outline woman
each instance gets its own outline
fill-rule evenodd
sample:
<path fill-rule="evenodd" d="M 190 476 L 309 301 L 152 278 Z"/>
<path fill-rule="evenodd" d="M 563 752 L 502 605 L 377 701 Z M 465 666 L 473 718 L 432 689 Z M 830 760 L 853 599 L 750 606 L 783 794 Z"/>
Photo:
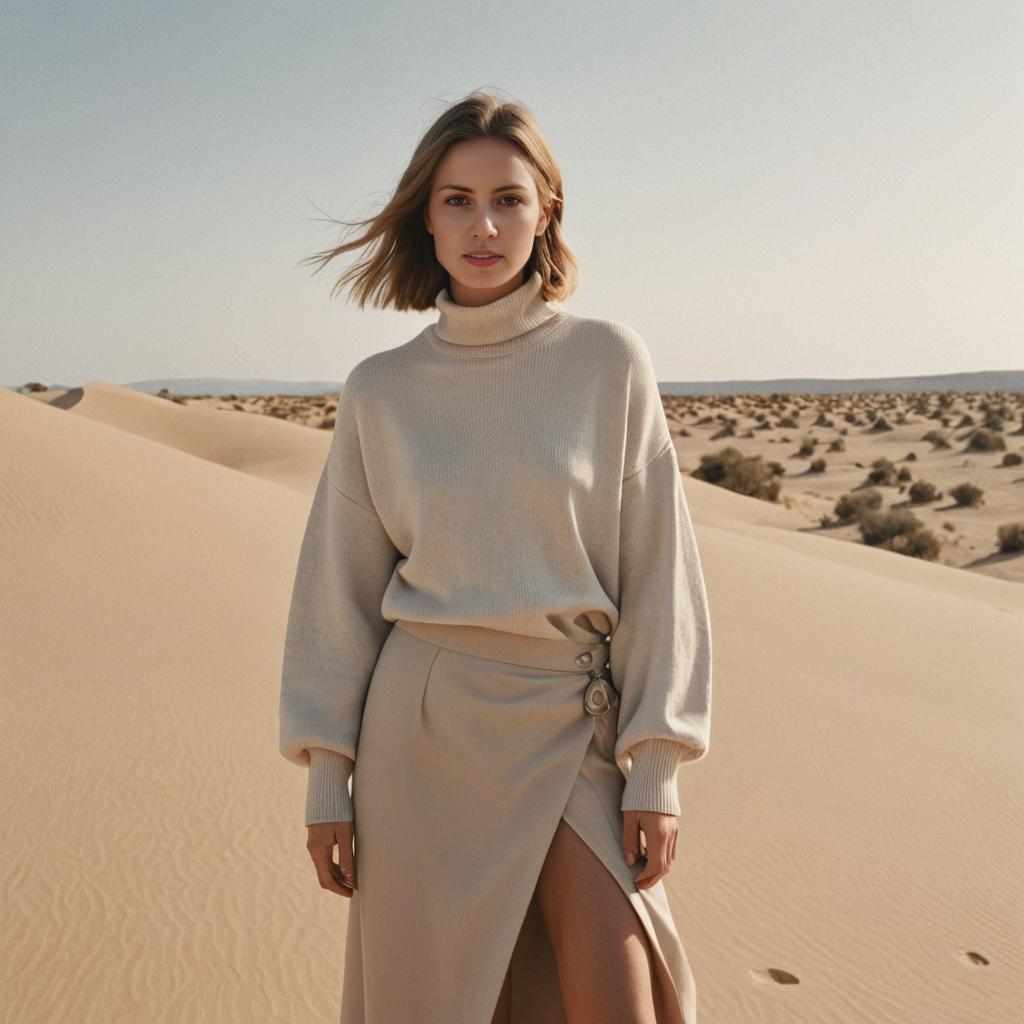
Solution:
<path fill-rule="evenodd" d="M 476 92 L 447 110 L 425 134 L 389 203 L 360 239 L 316 256 L 322 262 L 376 239 L 376 254 L 346 271 L 362 305 L 376 289 L 381 306 L 439 310 L 440 317 L 408 342 L 358 362 L 346 381 L 326 462 L 303 537 L 285 641 L 280 714 L 282 755 L 308 768 L 307 843 L 321 887 L 350 898 L 341 1024 L 546 1024 L 550 1022 L 695 1024 L 695 985 L 661 884 L 677 854 L 677 765 L 703 757 L 708 748 L 711 668 L 710 624 L 700 560 L 650 356 L 639 334 L 621 323 L 569 314 L 559 302 L 574 289 L 578 267 L 562 235 L 561 174 L 531 115 L 522 107 Z"/>

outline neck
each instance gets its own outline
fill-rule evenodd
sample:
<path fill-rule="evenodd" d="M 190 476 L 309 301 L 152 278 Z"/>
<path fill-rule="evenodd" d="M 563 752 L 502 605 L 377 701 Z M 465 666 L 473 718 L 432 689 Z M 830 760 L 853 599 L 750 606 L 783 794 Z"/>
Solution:
<path fill-rule="evenodd" d="M 466 306 L 454 302 L 446 289 L 442 289 L 434 299 L 441 318 L 432 326 L 436 337 L 453 345 L 476 348 L 505 342 L 522 336 L 545 324 L 560 312 L 561 306 L 557 301 L 544 299 L 541 294 L 543 280 L 539 271 L 533 271 L 530 277 L 514 290 L 494 301 L 478 306 Z"/>

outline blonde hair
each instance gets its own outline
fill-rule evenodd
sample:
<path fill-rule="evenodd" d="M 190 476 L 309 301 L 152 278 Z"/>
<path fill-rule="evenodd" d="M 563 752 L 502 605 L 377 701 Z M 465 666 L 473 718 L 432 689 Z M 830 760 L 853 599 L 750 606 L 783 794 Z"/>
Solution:
<path fill-rule="evenodd" d="M 372 250 L 345 270 L 337 280 L 331 292 L 332 299 L 348 284 L 361 309 L 371 300 L 376 307 L 422 311 L 433 307 L 436 294 L 450 283 L 448 273 L 436 258 L 433 239 L 422 219 L 436 169 L 448 149 L 457 142 L 478 138 L 504 139 L 519 147 L 528 164 L 543 208 L 553 201 L 552 213 L 544 233 L 536 238 L 533 251 L 526 265 L 525 280 L 537 269 L 543 279 L 542 296 L 545 300 L 563 300 L 575 291 L 580 277 L 580 267 L 560 230 L 564 209 L 561 172 L 532 114 L 518 102 L 505 102 L 479 89 L 444 110 L 421 138 L 389 201 L 377 215 L 353 222 L 330 220 L 350 227 L 367 226 L 362 236 L 304 259 L 301 263 L 319 263 L 315 273 L 342 253 L 374 245 Z"/>

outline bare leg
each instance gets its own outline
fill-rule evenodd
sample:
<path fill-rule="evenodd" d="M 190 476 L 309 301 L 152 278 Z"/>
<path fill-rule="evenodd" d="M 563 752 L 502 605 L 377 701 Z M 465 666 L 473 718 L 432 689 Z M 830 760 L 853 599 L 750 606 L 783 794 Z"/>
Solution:
<path fill-rule="evenodd" d="M 647 936 L 637 915 L 617 882 L 581 837 L 562 818 L 555 833 L 537 885 L 537 899 L 554 949 L 561 989 L 569 1024 L 656 1024 L 652 987 L 652 969 Z"/>
<path fill-rule="evenodd" d="M 506 973 L 501 991 L 498 998 L 491 1024 L 510 1024 L 511 1020 L 511 1007 L 510 968 Z"/>

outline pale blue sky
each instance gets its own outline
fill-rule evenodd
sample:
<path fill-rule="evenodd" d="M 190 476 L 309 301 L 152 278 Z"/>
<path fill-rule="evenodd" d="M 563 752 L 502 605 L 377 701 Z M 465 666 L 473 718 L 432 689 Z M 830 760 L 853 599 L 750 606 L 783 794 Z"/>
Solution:
<path fill-rule="evenodd" d="M 363 311 L 328 294 L 340 265 L 315 276 L 299 260 L 336 242 L 339 231 L 317 218 L 366 216 L 388 196 L 422 132 L 446 105 L 479 86 L 525 103 L 536 115 L 564 171 L 567 237 L 582 262 L 584 280 L 567 309 L 626 322 L 644 334 L 662 381 L 792 376 L 849 377 L 1024 368 L 1024 3 L 862 0 L 858 3 L 686 0 L 667 3 L 367 4 L 8 2 L 0 14 L 0 227 L 2 231 L 0 382 L 88 382 L 195 376 L 343 379 L 359 358 L 407 340 L 437 315 Z"/>

